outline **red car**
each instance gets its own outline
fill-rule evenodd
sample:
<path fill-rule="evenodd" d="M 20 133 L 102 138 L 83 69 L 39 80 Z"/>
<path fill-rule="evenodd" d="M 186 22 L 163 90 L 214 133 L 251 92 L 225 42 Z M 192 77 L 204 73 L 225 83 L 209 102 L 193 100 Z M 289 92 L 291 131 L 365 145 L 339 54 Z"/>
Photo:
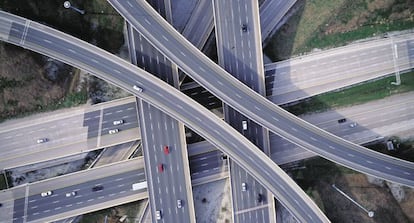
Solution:
<path fill-rule="evenodd" d="M 159 172 L 163 172 L 164 170 L 164 166 L 161 162 L 161 164 L 158 164 L 158 170 Z"/>
<path fill-rule="evenodd" d="M 166 155 L 168 155 L 170 151 L 169 150 L 169 146 L 165 146 L 164 145 L 163 150 Z"/>

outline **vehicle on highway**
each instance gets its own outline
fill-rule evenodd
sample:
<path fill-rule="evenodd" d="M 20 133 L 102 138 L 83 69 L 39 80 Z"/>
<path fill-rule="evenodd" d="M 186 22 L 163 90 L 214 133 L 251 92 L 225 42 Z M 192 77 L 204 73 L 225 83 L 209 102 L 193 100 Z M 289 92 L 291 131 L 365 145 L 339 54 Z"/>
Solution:
<path fill-rule="evenodd" d="M 99 185 L 92 187 L 92 191 L 94 191 L 94 192 L 103 190 L 104 187 L 102 185 Z"/>
<path fill-rule="evenodd" d="M 1 202 L 0 205 L 1 208 L 3 206 Z"/>
<path fill-rule="evenodd" d="M 77 192 L 75 191 L 70 192 L 66 193 L 66 197 L 76 196 Z"/>
<path fill-rule="evenodd" d="M 248 30 L 247 25 L 245 24 L 243 24 L 241 28 L 243 32 L 247 32 Z"/>
<path fill-rule="evenodd" d="M 49 140 L 46 138 L 39 138 L 41 139 L 37 139 L 37 142 L 38 144 L 47 142 Z"/>
<path fill-rule="evenodd" d="M 139 92 L 142 92 L 143 90 L 143 89 L 135 85 L 134 84 L 133 89 Z"/>
<path fill-rule="evenodd" d="M 111 129 L 110 131 L 109 129 L 109 134 L 115 134 L 119 132 L 119 129 Z"/>
<path fill-rule="evenodd" d="M 246 131 L 248 127 L 247 120 L 243 120 L 242 123 L 242 127 L 243 131 Z"/>
<path fill-rule="evenodd" d="M 164 166 L 161 162 L 161 164 L 158 164 L 158 170 L 159 172 L 163 172 L 164 170 Z"/>
<path fill-rule="evenodd" d="M 147 181 L 142 181 L 144 182 L 134 183 L 132 186 L 132 190 L 136 191 L 137 190 L 146 189 L 147 187 Z"/>
<path fill-rule="evenodd" d="M 352 128 L 356 127 L 358 124 L 355 122 L 351 123 L 349 126 Z"/>
<path fill-rule="evenodd" d="M 343 119 L 339 119 L 338 122 L 339 123 L 343 123 L 347 121 L 346 118 L 341 118 Z"/>
<path fill-rule="evenodd" d="M 241 186 L 242 186 L 242 191 L 246 191 L 247 189 L 247 185 L 244 181 Z"/>
<path fill-rule="evenodd" d="M 226 154 L 222 153 L 224 154 L 221 154 L 220 158 L 222 159 L 220 160 L 227 160 L 227 158 L 228 158 Z"/>
<path fill-rule="evenodd" d="M 161 215 L 161 211 L 159 210 L 157 210 L 155 214 L 156 216 L 156 220 L 161 220 L 162 216 Z"/>
<path fill-rule="evenodd" d="M 170 151 L 169 149 L 169 145 L 168 147 L 167 145 L 163 147 L 164 154 L 168 155 Z"/>
<path fill-rule="evenodd" d="M 41 197 L 46 197 L 51 195 L 54 193 L 51 191 L 45 191 L 47 192 L 42 192 L 41 195 Z"/>
<path fill-rule="evenodd" d="M 180 200 L 177 200 L 177 208 L 182 208 L 182 200 L 178 199 Z"/>
<path fill-rule="evenodd" d="M 124 121 L 122 120 L 115 120 L 114 122 L 113 120 L 113 125 L 119 125 L 124 123 Z"/>
<path fill-rule="evenodd" d="M 257 202 L 259 203 L 263 201 L 264 199 L 264 197 L 260 192 L 257 197 Z"/>

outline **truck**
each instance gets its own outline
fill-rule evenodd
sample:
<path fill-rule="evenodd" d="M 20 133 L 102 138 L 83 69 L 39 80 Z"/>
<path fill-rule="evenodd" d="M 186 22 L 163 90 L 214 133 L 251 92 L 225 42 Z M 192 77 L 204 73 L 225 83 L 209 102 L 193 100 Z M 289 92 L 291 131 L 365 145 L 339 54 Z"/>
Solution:
<path fill-rule="evenodd" d="M 147 187 L 147 181 L 145 181 L 141 182 L 132 184 L 132 190 L 134 191 L 144 189 L 148 188 Z"/>

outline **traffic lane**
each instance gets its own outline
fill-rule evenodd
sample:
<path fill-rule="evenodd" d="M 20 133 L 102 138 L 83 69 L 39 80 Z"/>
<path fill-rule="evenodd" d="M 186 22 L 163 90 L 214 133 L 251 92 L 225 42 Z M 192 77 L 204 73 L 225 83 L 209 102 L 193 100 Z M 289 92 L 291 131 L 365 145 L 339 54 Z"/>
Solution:
<path fill-rule="evenodd" d="M 148 104 L 143 103 L 143 113 L 149 115 L 143 115 L 141 119 L 144 120 L 146 126 L 145 131 L 146 140 L 144 140 L 144 148 L 147 155 L 145 155 L 149 167 L 147 173 L 152 175 L 151 178 L 157 180 L 152 180 L 150 192 L 151 196 L 153 215 L 157 209 L 162 211 L 162 220 L 168 222 L 178 222 L 183 221 L 185 222 L 190 220 L 188 214 L 182 210 L 177 210 L 176 205 L 177 200 L 182 199 L 187 204 L 185 186 L 180 185 L 184 182 L 183 167 L 180 167 L 181 160 L 179 154 L 180 151 L 177 146 L 180 145 L 179 138 L 176 134 L 167 134 L 171 132 L 177 133 L 178 123 L 174 120 L 170 118 L 164 113 L 158 110 L 154 111 L 155 108 Z M 171 147 L 171 152 L 168 154 L 164 154 L 163 148 L 166 144 Z M 160 172 L 158 165 L 162 164 L 164 169 Z M 171 199 L 164 199 L 169 197 Z"/>
<path fill-rule="evenodd" d="M 171 103 L 167 100 L 163 100 L 157 97 L 158 93 L 162 95 L 159 91 L 163 89 L 158 89 L 157 93 L 155 92 L 151 92 L 151 88 L 148 88 L 149 93 L 139 95 L 151 101 L 156 104 L 166 106 L 166 107 L 163 107 L 167 113 L 169 112 L 175 117 L 197 130 L 198 133 L 205 137 L 209 139 L 213 139 L 218 140 L 216 143 L 220 142 L 228 145 L 224 146 L 219 144 L 216 145 L 223 149 L 228 153 L 234 157 L 242 162 L 246 162 L 247 160 L 240 157 L 235 153 L 230 150 L 227 150 L 227 148 L 231 148 L 235 142 L 234 141 L 228 142 L 228 139 L 234 137 L 234 132 L 227 128 L 225 129 L 221 129 L 221 125 L 217 125 L 216 122 L 218 121 L 216 117 L 207 113 L 200 113 L 194 109 L 199 109 L 203 110 L 202 108 L 193 104 L 188 104 L 185 100 L 191 100 L 184 97 L 177 98 L 172 95 L 167 94 L 175 89 L 171 88 L 171 89 L 165 88 L 170 91 L 164 91 L 163 93 L 170 96 L 174 98 L 174 102 L 177 102 L 183 100 L 181 105 L 177 106 L 177 103 Z M 261 178 L 262 182 L 266 183 L 268 188 L 272 188 L 273 193 L 280 194 L 272 185 L 280 185 L 280 181 L 278 184 L 271 183 L 269 182 L 275 179 L 278 179 L 282 181 L 286 180 L 289 181 L 288 178 L 283 177 L 279 179 L 279 175 L 275 175 L 274 177 L 268 178 Z M 213 128 L 211 126 L 208 128 L 202 125 L 205 123 L 200 123 L 200 126 L 195 126 L 190 123 L 197 123 L 197 120 L 202 120 L 197 116 L 193 116 L 196 114 L 203 116 L 209 119 L 216 120 L 208 124 L 213 125 Z M 99 68 L 99 72 L 106 73 L 110 73 L 114 72 L 119 73 L 113 69 L 107 68 L 106 64 L 101 64 L 102 67 Z M 214 133 L 212 137 L 212 135 L 203 134 L 203 130 L 207 130 L 205 129 L 219 129 L 223 131 L 220 133 Z M 81 65 L 84 64 L 79 62 L 84 60 L 82 57 L 80 61 L 76 60 L 75 61 L 80 64 L 77 64 L 87 70 L 97 72 L 94 67 L 90 67 L 87 65 Z M 111 62 L 116 61 L 120 64 L 131 69 L 124 61 L 118 60 L 115 56 L 112 61 L 104 61 L 108 64 L 111 64 Z M 250 171 L 258 176 L 264 176 L 262 171 L 255 172 L 256 169 L 260 170 L 261 168 L 249 168 L 249 172 Z M 124 83 L 131 83 L 131 82 L 127 82 L 117 76 L 118 78 L 117 80 L 119 85 L 123 86 L 128 89 L 128 88 L 124 86 L 128 86 L 129 85 Z M 145 76 L 147 79 L 146 83 L 150 86 L 156 83 L 162 85 L 162 83 L 158 83 L 157 81 Z M 268 170 L 271 172 L 278 170 L 276 165 L 265 164 L 266 168 L 273 166 Z M 140 78 L 140 82 L 134 79 L 132 79 L 132 83 L 141 83 L 145 80 Z M 250 153 L 248 157 L 255 157 L 259 155 L 255 153 Z M 292 209 L 290 210 L 299 210 L 302 208 L 306 208 L 309 206 L 305 205 L 305 206 Z M 40 51 L 38 46 L 28 46 L 24 45 Z M 222 138 L 223 133 L 228 133 L 232 132 L 231 134 L 227 134 L 226 138 Z M 108 77 L 104 76 L 100 76 L 105 79 L 110 80 L 111 76 Z M 256 164 L 247 162 L 249 166 L 253 167 Z M 318 210 L 313 208 L 309 209 L 310 214 L 315 212 L 311 210 Z M 302 201 L 307 197 L 296 197 Z M 59 56 L 62 61 L 67 56 Z M 239 137 L 235 141 L 243 141 L 243 139 Z M 97 63 L 97 60 L 93 59 L 92 58 L 91 62 Z M 48 32 L 57 32 L 48 28 Z M 112 56 L 109 54 L 105 54 L 103 51 L 99 53 L 102 53 L 110 57 Z M 238 146 L 241 147 L 246 147 L 244 143 Z M 267 157 L 261 156 L 263 157 L 258 156 L 262 159 L 268 159 Z M 99 51 L 99 50 L 91 46 L 87 46 L 89 47 Z M 167 107 L 176 109 L 175 110 L 169 109 L 165 109 Z M 192 112 L 187 114 L 187 110 L 191 110 Z M 180 111 L 180 113 L 176 113 L 172 111 Z M 251 151 L 248 147 L 244 149 Z M 122 69 L 114 64 L 113 66 Z M 85 58 L 87 62 L 93 64 Z M 184 110 L 182 106 L 187 107 Z M 75 55 L 71 55 L 73 59 Z M 290 205 L 293 203 L 285 203 Z M 186 114 L 181 116 L 181 113 Z M 56 56 L 61 54 L 55 54 Z M 65 38 L 70 38 L 68 37 L 65 36 Z M 46 53 L 48 55 L 52 54 Z M 98 59 L 102 58 L 96 57 Z M 288 193 L 287 195 L 293 193 Z M 296 184 L 290 185 L 292 186 Z M 138 77 L 142 78 L 141 76 Z"/>
<path fill-rule="evenodd" d="M 103 202 L 111 200 L 115 196 L 127 196 L 137 192 L 138 191 L 133 192 L 131 186 L 133 183 L 146 180 L 142 169 L 139 173 L 133 172 L 129 172 L 88 182 L 81 184 L 55 190 L 52 191 L 53 195 L 46 197 L 41 197 L 40 194 L 33 195 L 28 197 L 27 221 L 31 221 L 66 211 L 73 210 L 90 205 L 97 202 Z M 23 219 L 25 200 L 25 198 L 15 200 L 15 203 L 13 216 L 14 222 L 21 222 Z M 91 188 L 96 185 L 100 185 L 104 186 L 103 191 L 91 193 Z M 73 197 L 65 197 L 66 193 L 70 192 L 75 191 L 78 193 Z M 114 182 L 121 182 L 121 184 L 114 185 Z M 100 196 L 96 198 L 97 195 L 101 195 Z"/>
<path fill-rule="evenodd" d="M 109 130 L 117 129 L 120 131 L 126 130 L 139 127 L 137 116 L 136 107 L 135 103 L 128 103 L 130 104 L 103 109 L 102 114 L 103 112 L 101 131 L 101 136 L 109 134 Z M 115 125 L 114 122 L 117 121 L 121 121 L 124 123 Z"/>

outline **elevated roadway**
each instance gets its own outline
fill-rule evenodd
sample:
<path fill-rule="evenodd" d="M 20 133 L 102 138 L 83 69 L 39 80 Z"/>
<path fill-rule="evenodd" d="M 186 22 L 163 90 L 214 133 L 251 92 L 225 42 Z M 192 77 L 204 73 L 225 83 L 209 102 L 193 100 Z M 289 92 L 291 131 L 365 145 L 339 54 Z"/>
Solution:
<path fill-rule="evenodd" d="M 156 219 L 156 210 L 161 213 L 161 222 L 195 222 L 195 213 L 192 194 L 192 189 L 185 137 L 184 126 L 180 123 L 155 107 L 137 97 L 138 112 L 140 118 L 142 137 L 144 158 L 146 167 L 145 170 L 148 182 L 148 187 L 150 206 L 152 213 L 152 219 Z M 172 86 L 178 87 L 178 72 L 176 67 L 154 48 L 138 33 L 130 28 L 128 31 L 129 40 L 134 42 L 129 44 L 131 54 L 136 54 L 137 61 L 132 61 L 132 63 L 151 73 Z M 172 11 L 165 8 L 164 1 L 152 0 L 150 2 L 160 15 L 166 16 L 165 11 Z M 176 207 L 178 200 L 182 201 L 183 208 Z M 164 150 L 164 146 L 168 146 L 169 150 L 168 155 Z M 159 165 L 162 165 L 163 170 L 159 169 Z"/>
<path fill-rule="evenodd" d="M 401 131 L 412 132 L 414 120 L 414 93 L 407 93 L 378 101 L 343 109 L 310 115 L 303 118 L 342 137 L 348 137 L 350 141 L 359 142 L 366 142 L 367 130 L 373 134 L 382 134 L 381 130 L 387 130 L 389 135 L 401 133 Z M 192 175 L 192 181 L 193 185 L 210 182 L 210 181 L 221 179 L 228 176 L 228 172 L 223 165 L 227 162 L 221 159 L 221 152 L 216 150 L 207 153 L 192 156 L 190 160 L 190 164 Z M 102 175 L 98 178 L 102 180 L 102 184 L 107 184 L 114 178 L 106 178 L 108 174 L 116 173 L 117 170 L 123 169 L 122 174 L 132 171 L 139 172 L 144 172 L 144 169 L 129 169 L 137 167 L 143 168 L 143 159 L 139 158 L 132 161 L 116 163 L 104 167 L 105 169 L 90 170 L 74 173 L 68 176 L 77 184 L 79 179 L 83 180 L 87 179 L 96 180 L 95 176 Z M 48 184 L 36 183 L 34 185 L 41 184 L 37 186 L 30 185 L 30 191 L 36 188 L 55 189 L 62 189 L 68 186 L 68 181 L 62 180 L 66 176 L 62 176 L 45 181 Z M 15 187 L 0 195 L 0 199 L 7 202 L 4 205 L 6 211 L 12 211 L 11 202 L 7 199 L 11 199 L 10 191 L 15 191 L 12 193 L 18 200 L 26 192 L 19 187 Z M 337 118 L 347 117 L 347 122 L 342 124 L 337 124 Z M 0 209 L 0 216 L 11 216 L 12 213 L 1 212 L 4 209 Z M 216 175 L 214 172 L 217 167 L 221 169 L 221 176 Z M 353 122 L 358 122 L 358 127 L 352 128 L 348 126 Z M 88 202 L 90 205 L 100 201 L 103 198 Z M 74 205 L 70 209 L 82 209 L 82 207 Z M 148 194 L 142 194 L 139 199 L 145 199 Z M 286 148 L 283 141 L 279 141 L 282 147 Z M 124 180 L 119 180 L 117 184 L 124 184 Z M 87 202 L 88 199 L 79 200 L 76 202 Z M 122 193 L 119 198 L 130 195 Z M 42 212 L 49 209 L 37 209 Z M 44 199 L 43 202 L 48 202 L 48 199 Z M 375 137 L 369 137 L 368 139 L 375 139 Z M 283 158 L 281 152 L 279 158 Z M 114 206 L 118 204 L 117 203 L 110 204 Z M 198 144 L 209 144 L 205 142 Z M 42 207 L 44 204 L 36 205 Z M 277 156 L 272 158 L 277 160 Z M 81 184 L 86 183 L 81 180 Z M 56 187 L 50 187 L 51 184 Z M 404 107 L 401 105 L 409 105 Z M 50 212 L 51 215 L 55 214 Z M 277 161 L 278 164 L 282 164 Z"/>
<path fill-rule="evenodd" d="M 0 124 L 0 140 L 2 143 L 0 150 L 0 168 L 2 170 L 49 160 L 90 151 L 123 143 L 137 140 L 141 138 L 138 126 L 135 103 L 131 98 L 127 98 L 97 105 L 74 109 L 68 109 L 67 112 L 53 112 L 22 119 L 9 121 Z M 120 119 L 124 120 L 124 124 L 118 127 L 112 126 L 112 122 Z M 119 132 L 116 136 L 108 134 L 109 130 L 118 128 Z M 47 142 L 41 143 L 37 143 L 37 139 L 46 138 Z"/>
<path fill-rule="evenodd" d="M 369 150 L 363 147 L 339 138 L 304 121 L 287 112 L 245 86 L 205 56 L 159 16 L 143 1 L 136 2 L 109 0 L 112 5 L 142 34 L 165 55 L 174 62 L 186 73 L 208 90 L 237 110 L 264 127 L 296 144 L 328 159 L 355 170 L 374 176 L 408 186 L 414 186 L 414 164 Z M 134 14 L 149 15 L 139 21 L 134 18 Z M 287 207 L 290 211 L 295 212 L 291 207 Z"/>
<path fill-rule="evenodd" d="M 265 95 L 265 88 L 260 30 L 259 19 L 259 9 L 257 1 L 246 0 L 236 1 L 225 1 L 217 0 L 213 2 L 215 28 L 219 65 L 244 84 L 253 89 L 262 95 Z M 229 161 L 232 204 L 233 210 L 233 219 L 235 223 L 242 222 L 276 222 L 276 217 L 273 196 L 259 183 L 242 168 L 230 159 Z M 240 132 L 251 141 L 266 154 L 270 155 L 269 140 L 269 135 L 268 131 L 255 123 L 247 119 L 241 114 L 224 103 L 223 108 L 224 118 L 227 122 Z M 246 184 L 246 191 L 243 190 L 242 184 Z M 261 196 L 264 198 L 259 200 L 257 196 Z M 247 122 L 244 128 L 242 122 Z"/>
<path fill-rule="evenodd" d="M 147 101 L 191 128 L 201 136 L 210 141 L 214 145 L 225 152 L 253 175 L 269 190 L 301 221 L 314 221 L 328 222 L 326 218 L 311 199 L 275 164 L 265 155 L 259 151 L 256 147 L 237 132 L 203 107 L 199 105 L 172 87 L 153 77 L 146 72 L 137 68 L 123 60 L 112 55 L 105 51 L 58 31 L 32 21 L 3 12 L 1 12 L 0 29 L 0 38 L 4 41 L 30 49 L 65 62 L 70 65 L 78 67 L 122 88 Z M 133 89 L 134 84 L 145 88 L 144 92 L 138 92 Z M 243 150 L 243 154 L 236 153 L 239 149 Z M 132 4 L 129 0 L 125 4 Z M 154 16 L 158 16 L 153 10 Z"/>

